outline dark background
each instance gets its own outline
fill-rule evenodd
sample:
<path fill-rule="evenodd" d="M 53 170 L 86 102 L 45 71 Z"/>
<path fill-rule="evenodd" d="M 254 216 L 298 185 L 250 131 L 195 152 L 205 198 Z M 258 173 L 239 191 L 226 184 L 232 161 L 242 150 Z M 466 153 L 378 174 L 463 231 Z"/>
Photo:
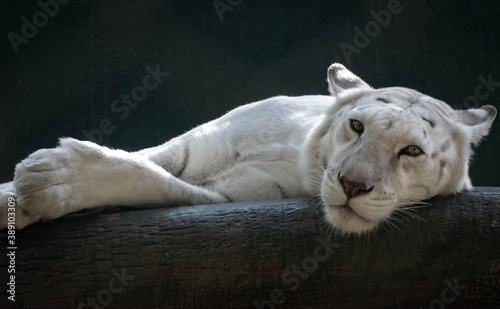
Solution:
<path fill-rule="evenodd" d="M 401 13 L 391 15 L 391 22 L 371 38 L 369 44 L 347 58 L 340 47 L 342 43 L 354 46 L 355 27 L 362 29 L 375 18 L 369 12 L 387 10 L 389 1 L 301 1 L 297 0 L 269 1 L 229 0 L 234 6 L 219 17 L 212 0 L 151 1 L 114 0 L 102 1 L 72 1 L 59 5 L 59 11 L 50 18 L 26 44 L 19 44 L 17 54 L 9 40 L 9 32 L 22 36 L 23 16 L 32 21 L 41 8 L 37 1 L 19 1 L 1 5 L 0 22 L 2 33 L 0 41 L 0 182 L 10 181 L 16 163 L 37 149 L 55 146 L 59 137 L 65 136 L 86 139 L 81 130 L 97 129 L 102 118 L 110 118 L 115 129 L 103 137 L 101 144 L 128 150 L 134 150 L 159 144 L 197 125 L 217 117 L 239 105 L 277 95 L 327 94 L 326 69 L 333 62 L 341 62 L 374 87 L 397 86 L 410 87 L 445 101 L 455 107 L 464 107 L 464 100 L 475 93 L 480 75 L 500 82 L 499 59 L 500 35 L 500 2 L 492 0 L 462 1 L 421 1 L 401 0 Z M 500 165 L 498 161 L 500 126 L 497 121 L 487 141 L 478 148 L 471 170 L 474 185 L 500 186 Z M 146 66 L 157 67 L 169 74 L 124 120 L 111 110 L 111 103 L 142 83 Z M 500 87 L 479 103 L 500 107 Z M 49 4 L 55 0 L 41 0 Z"/>

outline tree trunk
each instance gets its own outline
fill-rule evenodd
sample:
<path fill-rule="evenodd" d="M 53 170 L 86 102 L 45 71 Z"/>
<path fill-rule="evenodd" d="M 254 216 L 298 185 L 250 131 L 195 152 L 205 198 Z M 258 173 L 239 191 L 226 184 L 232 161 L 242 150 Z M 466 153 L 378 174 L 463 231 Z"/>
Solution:
<path fill-rule="evenodd" d="M 141 210 L 97 209 L 69 215 L 47 224 L 36 224 L 16 233 L 16 248 L 1 256 L 0 278 L 4 278 L 0 308 L 65 308 L 337 308 L 500 308 L 500 188 L 483 187 L 455 196 L 433 198 L 430 207 L 420 208 L 415 212 L 425 220 L 394 216 L 403 221 L 393 221 L 373 233 L 362 236 L 340 236 L 323 222 L 321 207 L 304 199 Z M 11 264 L 12 251 L 15 256 L 15 303 L 7 299 L 9 282 L 7 265 Z M 7 230 L 1 232 L 2 246 L 7 249 Z"/>

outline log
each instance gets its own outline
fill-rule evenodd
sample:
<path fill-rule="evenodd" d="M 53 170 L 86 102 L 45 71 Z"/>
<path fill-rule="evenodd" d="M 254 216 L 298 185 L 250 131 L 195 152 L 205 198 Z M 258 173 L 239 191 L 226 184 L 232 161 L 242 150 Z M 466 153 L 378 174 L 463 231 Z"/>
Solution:
<path fill-rule="evenodd" d="M 337 308 L 500 308 L 500 188 L 481 187 L 470 192 L 448 197 L 438 197 L 430 200 L 431 206 L 417 209 L 417 213 L 422 219 L 408 217 L 363 236 L 343 236 L 330 229 L 323 219 L 321 208 L 306 199 L 301 199 L 140 210 L 103 208 L 71 214 L 48 223 L 39 223 L 16 232 L 15 267 L 15 303 L 7 299 L 5 282 L 0 302 L 2 308 L 47 308 Z M 6 282 L 11 255 L 2 254 L 0 272 Z M 2 246 L 7 247 L 7 230 L 1 232 Z"/>

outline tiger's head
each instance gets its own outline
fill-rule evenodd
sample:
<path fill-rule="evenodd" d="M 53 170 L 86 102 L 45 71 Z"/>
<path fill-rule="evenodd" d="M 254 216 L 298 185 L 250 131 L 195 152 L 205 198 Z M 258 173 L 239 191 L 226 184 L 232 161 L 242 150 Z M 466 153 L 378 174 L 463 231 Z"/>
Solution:
<path fill-rule="evenodd" d="M 335 228 L 348 233 L 360 233 L 371 230 L 389 218 L 399 207 L 438 195 L 455 193 L 473 188 L 468 173 L 468 163 L 472 153 L 472 146 L 478 143 L 487 134 L 496 114 L 496 108 L 488 105 L 477 109 L 455 110 L 443 102 L 411 89 L 398 87 L 374 89 L 340 64 L 333 64 L 328 70 L 328 79 L 330 94 L 335 97 L 335 102 L 309 136 L 306 158 L 309 174 L 305 183 L 311 191 L 321 196 L 326 218 Z"/>

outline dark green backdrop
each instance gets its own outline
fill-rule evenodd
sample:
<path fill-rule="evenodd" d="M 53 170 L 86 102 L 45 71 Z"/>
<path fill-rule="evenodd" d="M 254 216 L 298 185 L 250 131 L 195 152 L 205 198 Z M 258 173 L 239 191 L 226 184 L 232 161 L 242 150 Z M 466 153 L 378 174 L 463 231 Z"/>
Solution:
<path fill-rule="evenodd" d="M 0 40 L 0 182 L 11 180 L 14 164 L 39 148 L 56 146 L 58 137 L 65 136 L 86 139 L 82 131 L 98 129 L 101 121 L 106 118 L 113 131 L 103 135 L 102 144 L 132 150 L 158 144 L 199 124 L 219 116 L 238 105 L 276 95 L 327 94 L 326 70 L 331 62 L 341 62 L 375 87 L 400 85 L 413 88 L 443 100 L 456 107 L 490 104 L 500 107 L 500 87 L 480 88 L 479 99 L 475 93 L 481 78 L 500 81 L 499 59 L 500 37 L 500 2 L 492 0 L 462 1 L 451 0 L 419 1 L 315 1 L 286 0 L 281 1 L 213 0 L 154 1 L 112 0 L 104 1 L 35 0 L 1 3 L 0 22 L 3 36 Z M 496 123 L 487 142 L 478 147 L 471 173 L 475 185 L 500 186 L 499 142 L 500 125 Z M 123 103 L 113 106 L 122 110 L 119 114 L 112 111 L 113 103 L 123 94 L 145 95 L 136 86 L 141 85 L 148 66 L 169 73 L 136 107 L 125 112 Z M 372 35 L 363 40 L 359 31 Z M 381 10 L 394 12 L 385 15 Z"/>

